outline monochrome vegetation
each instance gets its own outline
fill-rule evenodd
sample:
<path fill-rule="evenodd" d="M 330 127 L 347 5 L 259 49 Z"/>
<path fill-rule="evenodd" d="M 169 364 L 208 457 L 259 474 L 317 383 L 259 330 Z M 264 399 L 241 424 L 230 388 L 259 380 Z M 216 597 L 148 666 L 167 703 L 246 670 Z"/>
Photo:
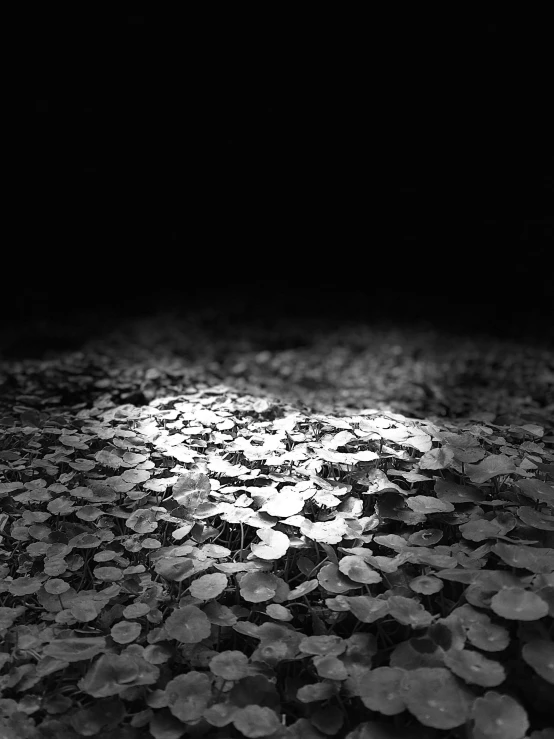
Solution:
<path fill-rule="evenodd" d="M 219 335 L 208 319 L 180 323 L 171 317 L 133 323 L 74 350 L 21 359 L 6 357 L 0 366 L 0 732 L 2 739 L 161 739 L 234 737 L 388 739 L 550 739 L 554 738 L 554 354 L 548 346 L 440 334 L 429 328 L 293 325 Z"/>

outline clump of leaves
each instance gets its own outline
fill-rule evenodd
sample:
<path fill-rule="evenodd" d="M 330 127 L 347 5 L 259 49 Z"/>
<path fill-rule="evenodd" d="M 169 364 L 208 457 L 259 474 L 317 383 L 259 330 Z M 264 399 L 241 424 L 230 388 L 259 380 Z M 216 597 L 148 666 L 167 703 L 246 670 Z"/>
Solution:
<path fill-rule="evenodd" d="M 144 405 L 116 402 L 100 391 L 90 403 L 68 407 L 33 386 L 0 420 L 0 688 L 0 726 L 7 736 L 152 736 L 158 739 L 185 736 L 307 737 L 346 736 L 350 739 L 453 736 L 463 728 L 479 739 L 548 739 L 554 671 L 554 424 L 550 417 L 522 413 L 501 421 L 488 412 L 462 419 L 416 419 L 381 408 L 346 414 L 318 412 L 214 384 L 165 395 Z M 105 379 L 90 377 L 97 390 L 107 390 Z"/>

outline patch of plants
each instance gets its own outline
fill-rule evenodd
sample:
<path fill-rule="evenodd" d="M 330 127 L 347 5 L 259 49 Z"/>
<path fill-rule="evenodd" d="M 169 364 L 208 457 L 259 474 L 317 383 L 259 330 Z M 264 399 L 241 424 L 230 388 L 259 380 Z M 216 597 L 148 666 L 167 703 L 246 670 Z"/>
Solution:
<path fill-rule="evenodd" d="M 44 378 L 32 392 L 20 393 L 0 418 L 0 735 L 6 739 L 76 739 L 84 736 L 117 739 L 231 738 L 235 737 L 389 739 L 551 739 L 554 735 L 554 425 L 551 418 L 516 407 L 503 419 L 483 410 L 465 418 L 415 418 L 379 408 L 333 414 L 245 393 L 224 385 L 192 385 L 156 398 L 146 387 L 158 377 L 154 368 L 142 389 L 149 404 L 134 404 L 107 392 L 112 384 L 126 379 L 103 363 L 81 385 L 95 389 L 78 404 L 44 392 Z"/>

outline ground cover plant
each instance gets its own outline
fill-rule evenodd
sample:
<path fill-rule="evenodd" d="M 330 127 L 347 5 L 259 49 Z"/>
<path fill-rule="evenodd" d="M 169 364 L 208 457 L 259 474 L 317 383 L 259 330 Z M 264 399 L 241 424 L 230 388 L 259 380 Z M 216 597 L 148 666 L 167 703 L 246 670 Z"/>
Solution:
<path fill-rule="evenodd" d="M 350 326 L 334 332 L 280 327 L 270 336 L 262 330 L 216 340 L 205 327 L 168 331 L 144 321 L 71 353 L 4 362 L 0 371 L 0 736 L 10 739 L 237 737 L 385 739 L 551 739 L 554 735 L 554 365 L 552 351 L 505 343 L 440 340 L 432 331 L 372 330 Z"/>

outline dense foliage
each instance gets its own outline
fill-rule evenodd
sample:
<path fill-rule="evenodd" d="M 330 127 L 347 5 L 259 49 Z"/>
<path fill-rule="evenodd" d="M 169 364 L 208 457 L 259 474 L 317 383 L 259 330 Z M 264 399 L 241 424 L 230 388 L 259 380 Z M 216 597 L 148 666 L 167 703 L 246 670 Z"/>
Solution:
<path fill-rule="evenodd" d="M 280 344 L 262 332 L 217 338 L 204 330 L 163 330 L 143 323 L 79 351 L 40 359 L 4 362 L 1 370 L 0 426 L 0 735 L 6 739 L 25 739 L 229 737 L 388 739 L 552 739 L 554 735 L 554 364 L 551 352 L 530 347 L 442 339 L 431 332 L 374 331 L 347 327 L 335 332 L 279 329 Z"/>

